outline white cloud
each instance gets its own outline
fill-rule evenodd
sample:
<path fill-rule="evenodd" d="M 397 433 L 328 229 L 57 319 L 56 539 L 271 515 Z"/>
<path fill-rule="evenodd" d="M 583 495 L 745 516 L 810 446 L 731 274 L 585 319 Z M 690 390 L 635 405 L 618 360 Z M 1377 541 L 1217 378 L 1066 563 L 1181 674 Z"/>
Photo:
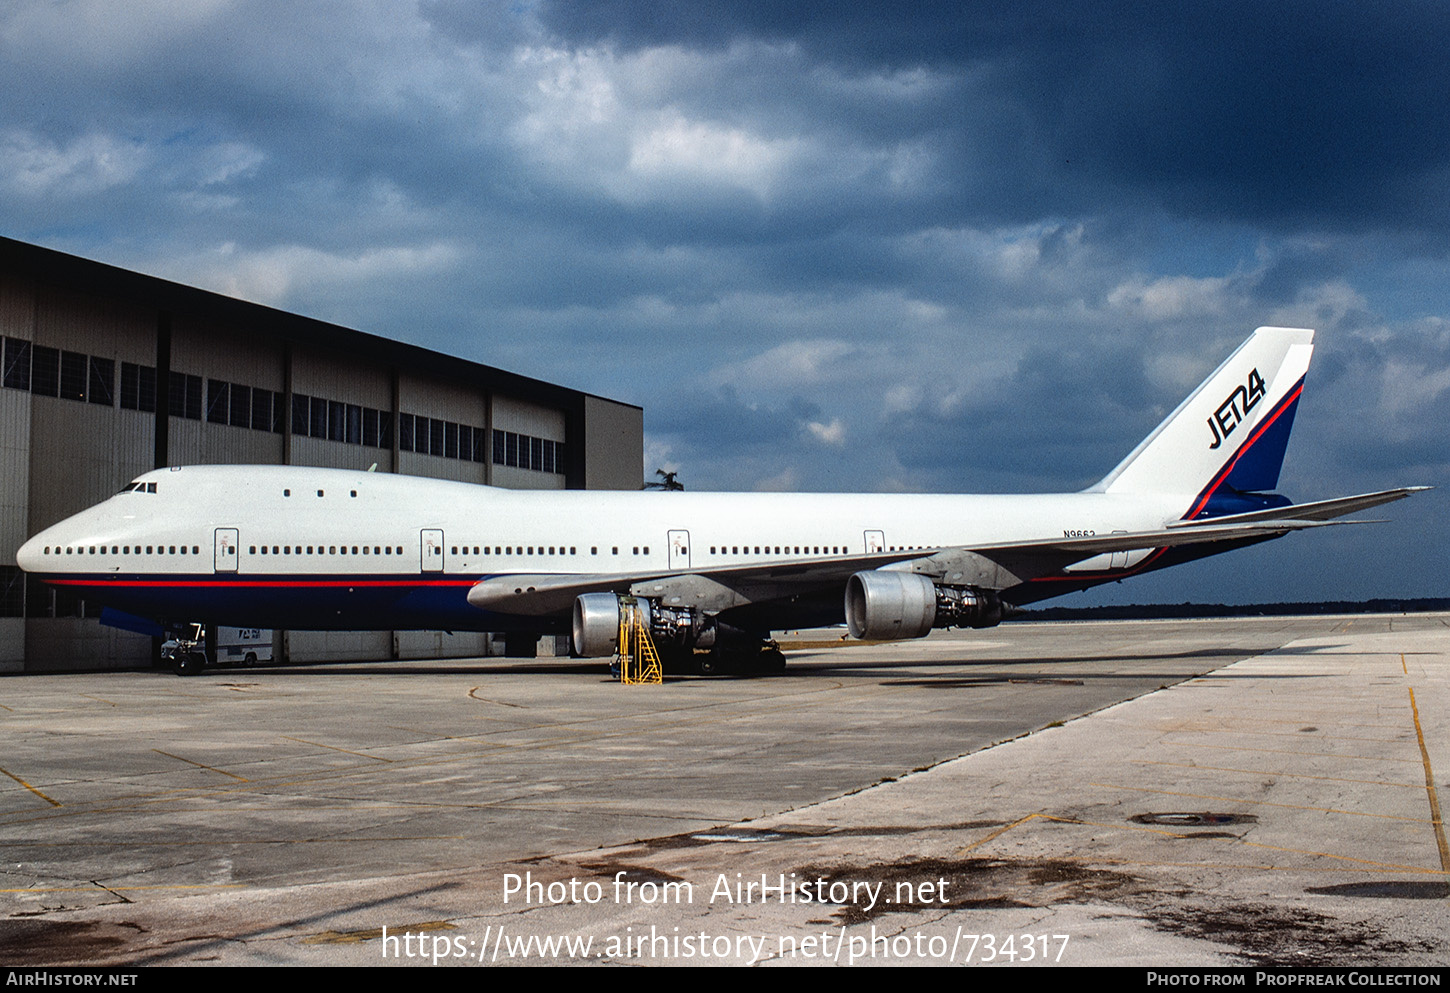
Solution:
<path fill-rule="evenodd" d="M 382 279 L 396 279 L 403 275 L 442 270 L 456 263 L 462 254 L 459 246 L 449 242 L 434 242 L 411 246 L 368 248 L 351 254 L 327 251 L 303 245 L 282 245 L 259 250 L 239 250 L 233 242 L 220 245 L 208 255 L 157 265 L 158 274 L 242 299 L 276 306 L 284 304 L 301 290 L 355 285 L 361 288 Z"/>
<path fill-rule="evenodd" d="M 12 129 L 0 136 L 0 179 L 13 195 L 28 197 L 73 197 L 94 194 L 131 182 L 144 170 L 151 158 L 143 144 L 96 132 L 79 136 L 62 145 L 21 129 Z"/>
<path fill-rule="evenodd" d="M 644 183 L 686 183 L 731 186 L 748 190 L 763 199 L 768 197 L 781 174 L 800 151 L 801 142 L 794 139 L 767 139 L 741 128 L 700 120 L 689 120 L 676 111 L 663 113 L 659 119 L 632 136 L 628 168 Z"/>
<path fill-rule="evenodd" d="M 840 447 L 844 445 L 846 434 L 845 426 L 839 418 L 834 418 L 828 423 L 808 422 L 806 426 L 809 433 L 817 440 L 825 444 Z"/>
<path fill-rule="evenodd" d="M 1149 280 L 1137 276 L 1109 292 L 1107 300 L 1110 306 L 1150 321 L 1159 321 L 1189 317 L 1222 315 L 1231 309 L 1230 291 L 1234 281 L 1224 277 L 1209 277 L 1199 278 L 1179 275 Z"/>
<path fill-rule="evenodd" d="M 862 349 L 845 341 L 829 339 L 812 339 L 785 342 L 742 363 L 717 369 L 716 378 L 721 381 L 758 388 L 765 387 L 785 388 L 802 387 L 837 378 L 847 371 L 843 367 L 847 360 L 858 356 Z"/>

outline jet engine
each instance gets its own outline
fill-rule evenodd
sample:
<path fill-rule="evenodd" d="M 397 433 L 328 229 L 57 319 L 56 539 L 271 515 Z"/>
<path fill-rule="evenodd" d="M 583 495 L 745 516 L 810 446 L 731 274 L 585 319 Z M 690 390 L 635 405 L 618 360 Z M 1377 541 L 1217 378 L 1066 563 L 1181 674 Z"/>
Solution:
<path fill-rule="evenodd" d="M 845 594 L 845 613 L 850 634 L 857 639 L 879 640 L 920 638 L 936 627 L 964 627 L 983 628 L 995 626 L 1002 620 L 1002 604 L 995 592 L 976 588 L 939 585 L 922 574 L 890 571 L 864 571 L 853 574 L 848 581 Z"/>
<path fill-rule="evenodd" d="M 719 637 L 736 633 L 736 629 L 718 623 L 714 618 L 690 607 L 671 607 L 643 597 L 636 600 L 640 618 L 658 648 L 688 650 L 714 647 Z M 590 593 L 577 596 L 574 607 L 572 626 L 574 651 L 581 657 L 600 657 L 616 654 L 621 613 L 619 597 L 612 593 Z"/>

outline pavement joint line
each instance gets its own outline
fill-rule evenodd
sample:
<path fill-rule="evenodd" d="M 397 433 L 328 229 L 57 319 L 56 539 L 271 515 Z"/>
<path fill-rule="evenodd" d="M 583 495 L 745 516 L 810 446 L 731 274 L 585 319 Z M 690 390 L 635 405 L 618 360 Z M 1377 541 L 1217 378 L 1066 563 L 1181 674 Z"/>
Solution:
<path fill-rule="evenodd" d="M 1038 818 L 1061 823 L 1078 823 L 1072 819 L 1035 812 L 1001 827 L 975 842 L 957 850 L 957 855 L 963 855 L 972 850 L 990 842 L 1020 825 Z"/>
<path fill-rule="evenodd" d="M 1429 802 L 1433 826 L 1438 848 L 1442 871 L 1450 873 L 1450 848 L 1447 843 L 1442 816 L 1429 755 L 1425 744 L 1413 688 L 1408 688 L 1413 718 L 1424 767 L 1426 790 Z"/>
<path fill-rule="evenodd" d="M 1291 732 L 1256 730 L 1248 730 L 1240 728 L 1227 728 L 1221 729 L 1199 728 L 1187 729 L 1179 728 L 1171 732 L 1179 734 L 1218 734 L 1242 736 L 1257 736 L 1288 737 L 1306 741 L 1305 732 Z M 1345 735 L 1336 735 L 1332 740 L 1339 741 L 1361 741 L 1385 744 L 1391 744 L 1404 739 Z"/>
<path fill-rule="evenodd" d="M 1353 816 L 1385 819 L 1415 823 L 1432 823 L 1422 818 L 1349 810 L 1311 805 L 1291 804 L 1218 795 L 1189 793 L 1110 783 L 1090 783 L 1089 785 L 1106 789 L 1114 789 L 1206 800 L 1210 800 L 1255 806 L 1263 806 L 1302 810 L 1309 810 Z"/>
<path fill-rule="evenodd" d="M 0 767 L 0 773 L 2 773 L 22 786 L 54 807 L 58 808 L 64 805 L 60 802 L 50 797 L 38 789 L 19 777 Z"/>
<path fill-rule="evenodd" d="M 390 763 L 394 761 L 388 758 L 371 755 L 317 742 L 290 736 L 282 735 L 283 739 L 331 750 L 372 760 L 385 763 Z"/>
<path fill-rule="evenodd" d="M 152 751 L 167 757 L 172 758 L 197 767 L 203 769 L 236 779 L 242 782 L 251 782 L 244 777 L 189 759 L 155 748 Z"/>
<path fill-rule="evenodd" d="M 1379 756 L 1372 756 L 1327 752 L 1312 752 L 1300 750 L 1287 750 L 1244 747 L 1180 741 L 1169 739 L 1162 743 L 1168 745 L 1183 745 L 1187 747 L 1239 751 L 1269 754 L 1282 754 L 1298 756 L 1314 756 L 1373 762 L 1393 762 L 1419 764 L 1415 759 Z"/>
<path fill-rule="evenodd" d="M 1145 760 L 1132 760 L 1133 764 L 1151 766 L 1161 766 L 1209 771 L 1240 773 L 1248 775 L 1261 776 L 1267 775 L 1290 779 L 1303 779 L 1319 781 L 1353 783 L 1367 785 L 1420 789 L 1420 783 L 1401 783 L 1375 780 L 1322 776 L 1284 772 L 1277 770 L 1259 770 L 1212 766 L 1189 763 L 1180 763 Z"/>

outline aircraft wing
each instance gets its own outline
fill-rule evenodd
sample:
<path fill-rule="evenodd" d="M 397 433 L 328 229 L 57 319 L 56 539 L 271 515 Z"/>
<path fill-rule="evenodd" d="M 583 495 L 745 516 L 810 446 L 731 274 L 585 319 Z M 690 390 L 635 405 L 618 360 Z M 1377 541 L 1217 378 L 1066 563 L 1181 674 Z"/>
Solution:
<path fill-rule="evenodd" d="M 947 583 L 1001 590 L 1038 577 L 1058 574 L 1065 566 L 1104 553 L 1273 537 L 1292 531 L 1344 523 L 1330 519 L 1401 498 L 1425 488 L 1413 487 L 1207 519 L 1174 522 L 1163 528 L 1143 531 L 865 554 L 633 574 L 508 574 L 485 578 L 469 589 L 468 602 L 481 609 L 522 616 L 556 615 L 571 610 L 574 599 L 584 593 L 605 592 L 655 598 L 668 605 L 688 606 L 714 612 L 793 596 L 841 584 L 855 572 L 882 568 L 927 574 Z"/>

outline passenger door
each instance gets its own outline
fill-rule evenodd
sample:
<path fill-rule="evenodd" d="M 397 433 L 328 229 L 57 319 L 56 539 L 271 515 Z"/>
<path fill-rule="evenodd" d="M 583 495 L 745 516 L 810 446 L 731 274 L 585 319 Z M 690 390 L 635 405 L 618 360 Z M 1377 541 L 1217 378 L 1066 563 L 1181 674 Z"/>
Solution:
<path fill-rule="evenodd" d="M 214 543 L 214 573 L 236 573 L 238 569 L 238 551 L 239 533 L 237 528 L 219 528 L 215 530 Z"/>
<path fill-rule="evenodd" d="M 426 573 L 443 571 L 444 565 L 444 532 L 440 529 L 422 529 L 421 534 L 421 570 Z"/>
<path fill-rule="evenodd" d="M 669 568 L 673 570 L 690 568 L 689 533 L 685 530 L 669 530 L 667 537 Z"/>

